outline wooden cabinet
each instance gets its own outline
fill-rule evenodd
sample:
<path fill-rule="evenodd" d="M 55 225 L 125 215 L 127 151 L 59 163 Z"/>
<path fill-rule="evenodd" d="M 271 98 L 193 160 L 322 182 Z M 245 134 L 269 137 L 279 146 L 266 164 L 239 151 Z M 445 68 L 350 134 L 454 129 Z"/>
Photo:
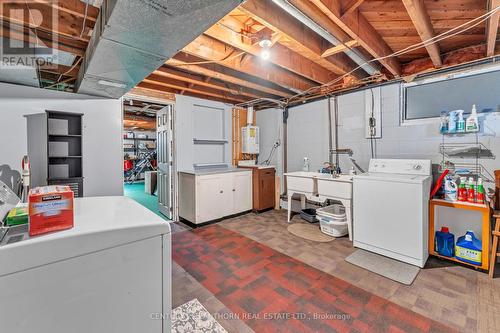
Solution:
<path fill-rule="evenodd" d="M 271 209 L 275 207 L 275 167 L 251 166 L 253 177 L 253 209 L 256 211 L 262 211 L 267 209 Z"/>
<path fill-rule="evenodd" d="M 252 174 L 250 170 L 238 170 L 238 171 L 215 173 L 211 172 L 206 173 L 198 172 L 179 172 L 179 216 L 184 219 L 194 224 L 201 224 L 244 212 L 252 209 Z"/>

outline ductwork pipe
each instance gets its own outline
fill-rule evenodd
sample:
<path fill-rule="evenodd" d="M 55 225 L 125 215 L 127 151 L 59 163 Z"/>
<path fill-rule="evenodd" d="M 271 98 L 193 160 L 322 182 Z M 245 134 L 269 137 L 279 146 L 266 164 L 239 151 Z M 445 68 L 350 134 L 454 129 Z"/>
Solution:
<path fill-rule="evenodd" d="M 342 44 L 342 42 L 318 24 L 294 6 L 285 0 L 272 0 L 274 3 L 284 10 L 289 14 L 297 19 L 302 23 L 322 37 L 331 43 L 336 46 Z M 359 51 L 355 50 L 348 49 L 343 52 L 365 71 L 372 76 L 380 71 L 371 65 L 366 63 L 367 61 L 364 57 Z"/>

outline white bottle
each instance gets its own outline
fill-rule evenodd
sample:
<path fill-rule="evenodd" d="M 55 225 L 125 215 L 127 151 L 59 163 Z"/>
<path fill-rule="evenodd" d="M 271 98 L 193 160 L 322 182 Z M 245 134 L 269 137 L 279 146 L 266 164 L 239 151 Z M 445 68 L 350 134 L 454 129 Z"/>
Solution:
<path fill-rule="evenodd" d="M 476 105 L 473 105 L 471 115 L 467 118 L 466 125 L 466 131 L 469 132 L 475 132 L 479 131 L 479 127 L 478 118 L 477 114 Z"/>
<path fill-rule="evenodd" d="M 306 172 L 309 172 L 309 159 L 306 157 L 304 157 L 304 161 L 302 170 Z"/>
<path fill-rule="evenodd" d="M 464 110 L 459 110 L 458 113 L 457 131 L 459 133 L 465 132 L 466 125 L 465 122 L 463 115 Z"/>

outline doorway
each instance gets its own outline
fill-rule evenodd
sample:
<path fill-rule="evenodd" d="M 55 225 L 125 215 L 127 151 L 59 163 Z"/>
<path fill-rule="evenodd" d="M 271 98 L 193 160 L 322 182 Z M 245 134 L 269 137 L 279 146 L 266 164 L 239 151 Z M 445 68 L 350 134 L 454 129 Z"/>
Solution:
<path fill-rule="evenodd" d="M 124 172 L 124 195 L 131 198 L 163 218 L 170 220 L 175 219 L 175 191 L 173 147 L 174 108 L 172 101 L 167 101 L 126 95 L 123 99 L 123 140 Z"/>

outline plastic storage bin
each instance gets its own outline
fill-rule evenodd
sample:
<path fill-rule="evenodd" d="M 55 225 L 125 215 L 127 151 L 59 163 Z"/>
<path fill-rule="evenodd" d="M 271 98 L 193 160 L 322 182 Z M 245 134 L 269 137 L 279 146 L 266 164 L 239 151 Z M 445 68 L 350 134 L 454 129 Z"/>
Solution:
<path fill-rule="evenodd" d="M 348 234 L 348 227 L 347 218 L 344 205 L 335 204 L 322 208 L 318 209 L 316 212 L 320 222 L 320 227 L 322 232 L 328 235 L 335 237 L 340 237 L 344 236 Z"/>
<path fill-rule="evenodd" d="M 318 219 L 316 217 L 316 209 L 315 209 L 307 208 L 309 209 L 305 209 L 301 210 L 300 215 L 302 219 L 310 223 L 314 223 L 318 222 Z"/>

